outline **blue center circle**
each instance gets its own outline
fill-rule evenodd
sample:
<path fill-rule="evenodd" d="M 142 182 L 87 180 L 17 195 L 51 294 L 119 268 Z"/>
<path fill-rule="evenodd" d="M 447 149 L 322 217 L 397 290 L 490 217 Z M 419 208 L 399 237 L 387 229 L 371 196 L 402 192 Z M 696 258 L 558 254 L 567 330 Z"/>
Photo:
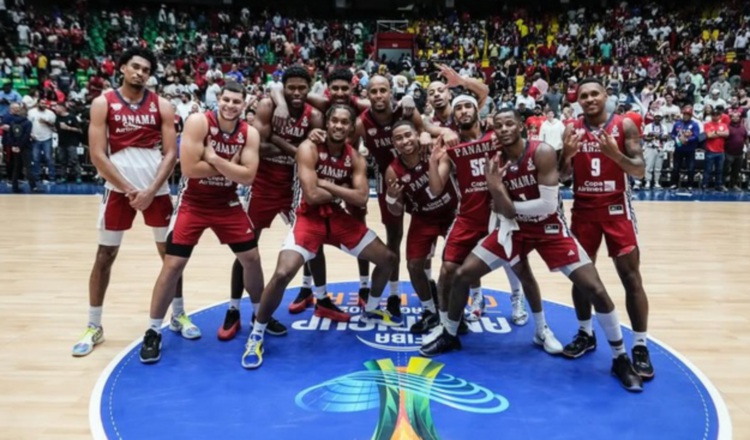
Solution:
<path fill-rule="evenodd" d="M 404 438 L 463 439 L 560 439 L 585 438 L 710 440 L 731 438 L 731 424 L 725 404 L 709 380 L 678 353 L 655 340 L 648 342 L 657 377 L 639 395 L 626 392 L 610 374 L 611 354 L 601 329 L 595 326 L 600 342 L 597 350 L 575 361 L 549 355 L 532 343 L 534 329 L 533 320 L 521 328 L 510 324 L 509 294 L 484 288 L 488 306 L 484 317 L 470 326 L 471 333 L 462 338 L 463 350 L 428 360 L 418 356 L 422 336 L 410 334 L 407 329 L 421 314 L 420 303 L 410 284 L 401 282 L 402 311 L 406 320 L 405 328 L 385 328 L 352 321 L 344 324 L 314 317 L 312 307 L 297 316 L 286 311 L 299 289 L 289 288 L 275 317 L 290 328 L 287 337 L 266 335 L 264 365 L 254 372 L 241 368 L 240 360 L 249 332 L 250 304 L 242 301 L 242 329 L 234 340 L 222 342 L 214 335 L 223 321 L 227 304 L 215 305 L 192 314 L 193 322 L 203 330 L 203 338 L 191 342 L 164 328 L 162 360 L 152 366 L 139 363 L 140 340 L 134 341 L 103 372 L 89 402 L 91 427 L 95 438 L 126 439 L 161 438 L 201 439 L 222 437 L 264 439 L 381 439 L 397 432 Z M 563 344 L 568 342 L 578 327 L 572 308 L 552 302 L 544 302 L 547 322 Z M 334 301 L 353 315 L 358 314 L 356 281 L 328 284 Z M 624 329 L 626 345 L 631 346 L 632 331 Z"/>

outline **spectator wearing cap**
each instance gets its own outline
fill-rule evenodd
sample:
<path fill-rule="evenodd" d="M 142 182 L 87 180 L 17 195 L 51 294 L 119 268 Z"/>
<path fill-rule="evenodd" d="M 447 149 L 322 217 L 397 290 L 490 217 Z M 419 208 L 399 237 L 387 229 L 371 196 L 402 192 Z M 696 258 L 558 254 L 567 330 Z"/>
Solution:
<path fill-rule="evenodd" d="M 646 188 L 651 188 L 662 189 L 660 184 L 662 167 L 666 154 L 667 144 L 670 139 L 670 135 L 667 125 L 663 121 L 663 113 L 659 110 L 655 110 L 652 114 L 654 120 L 645 126 L 643 134 L 644 145 L 645 175 L 645 184 Z"/>
<path fill-rule="evenodd" d="M 704 124 L 704 131 L 706 135 L 706 150 L 704 164 L 704 170 L 701 188 L 706 190 L 710 183 L 712 174 L 714 178 L 714 187 L 720 191 L 727 191 L 723 183 L 723 173 L 725 146 L 725 142 L 729 134 L 728 126 L 720 120 L 723 113 L 720 109 L 716 108 L 711 112 L 711 120 Z"/>
<path fill-rule="evenodd" d="M 674 141 L 675 149 L 673 156 L 672 183 L 671 189 L 679 188 L 680 180 L 680 173 L 683 163 L 687 166 L 688 177 L 687 177 L 688 191 L 691 191 L 694 183 L 695 171 L 695 152 L 699 143 L 700 128 L 697 122 L 693 120 L 693 110 L 691 106 L 685 106 L 682 111 L 682 118 L 676 121 L 671 132 L 671 136 Z"/>
<path fill-rule="evenodd" d="M 730 123 L 728 127 L 729 131 L 729 135 L 726 139 L 724 152 L 725 156 L 726 171 L 729 176 L 729 188 L 733 190 L 740 190 L 741 183 L 739 173 L 742 165 L 743 151 L 748 139 L 748 130 L 741 122 L 741 117 L 740 113 L 732 113 Z"/>
<path fill-rule="evenodd" d="M 40 180 L 41 170 L 41 157 L 43 154 L 48 168 L 47 174 L 50 181 L 55 181 L 55 159 L 52 139 L 54 132 L 56 117 L 55 113 L 49 108 L 50 102 L 41 98 L 36 108 L 32 109 L 28 112 L 28 118 L 32 124 L 32 147 L 33 173 L 37 181 Z"/>
<path fill-rule="evenodd" d="M 719 91 L 719 98 L 723 99 L 725 102 L 723 106 L 726 107 L 726 103 L 731 97 L 733 88 L 729 81 L 728 82 L 726 76 L 722 74 L 717 81 L 712 84 L 710 88 L 711 90 L 711 97 L 714 97 L 713 93 L 714 89 Z"/>
<path fill-rule="evenodd" d="M 713 108 L 721 107 L 726 108 L 727 106 L 727 101 L 721 97 L 719 88 L 712 88 L 709 96 L 704 99 L 703 102 L 704 105 L 709 105 Z"/>

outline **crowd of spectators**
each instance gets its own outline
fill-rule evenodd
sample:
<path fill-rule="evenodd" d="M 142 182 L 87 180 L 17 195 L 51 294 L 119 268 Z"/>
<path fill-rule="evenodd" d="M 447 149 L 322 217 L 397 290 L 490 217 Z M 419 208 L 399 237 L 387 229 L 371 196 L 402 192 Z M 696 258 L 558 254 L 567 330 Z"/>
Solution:
<path fill-rule="evenodd" d="M 406 31 L 415 34 L 415 56 L 379 60 L 373 38 L 378 29 L 375 22 L 292 18 L 268 11 L 187 9 L 170 7 L 92 11 L 80 0 L 65 11 L 42 12 L 21 4 L 5 11 L 0 47 L 0 122 L 6 178 L 24 171 L 32 188 L 46 190 L 38 181 L 82 181 L 94 174 L 86 162 L 87 105 L 103 91 L 117 85 L 117 56 L 123 49 L 135 45 L 152 47 L 159 59 L 148 85 L 172 101 L 180 120 L 215 105 L 217 90 L 227 77 L 239 81 L 249 90 L 247 118 L 253 119 L 252 107 L 292 64 L 304 64 L 315 78 L 312 92 L 325 93 L 327 72 L 344 65 L 353 69 L 356 93 L 363 93 L 371 75 L 381 73 L 391 78 L 395 98 L 412 95 L 421 114 L 432 114 L 425 91 L 440 62 L 449 65 L 463 76 L 480 78 L 490 86 L 490 98 L 479 114 L 488 120 L 494 109 L 505 106 L 517 107 L 527 119 L 528 136 L 544 140 L 559 148 L 563 125 L 582 113 L 575 99 L 578 81 L 587 77 L 599 77 L 608 89 L 607 111 L 628 115 L 641 127 L 648 176 L 635 187 L 683 186 L 693 189 L 697 164 L 701 177 L 698 187 L 740 190 L 746 182 L 750 98 L 742 76 L 750 38 L 750 5 L 725 3 L 702 9 L 669 7 L 661 3 L 621 2 L 606 10 L 571 9 L 557 14 L 520 9 L 503 11 L 503 15 L 480 17 L 449 12 L 434 18 L 409 18 Z M 674 166 L 686 168 L 684 173 L 672 172 Z"/>

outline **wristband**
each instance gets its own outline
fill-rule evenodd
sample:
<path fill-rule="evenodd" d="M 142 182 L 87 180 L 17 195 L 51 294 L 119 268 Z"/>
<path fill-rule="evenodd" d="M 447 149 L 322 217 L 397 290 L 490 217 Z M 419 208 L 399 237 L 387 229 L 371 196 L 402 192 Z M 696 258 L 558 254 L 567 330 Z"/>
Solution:
<path fill-rule="evenodd" d="M 394 204 L 397 203 L 398 199 L 390 196 L 391 195 L 386 194 L 385 201 L 386 199 L 386 203 L 390 204 Z"/>

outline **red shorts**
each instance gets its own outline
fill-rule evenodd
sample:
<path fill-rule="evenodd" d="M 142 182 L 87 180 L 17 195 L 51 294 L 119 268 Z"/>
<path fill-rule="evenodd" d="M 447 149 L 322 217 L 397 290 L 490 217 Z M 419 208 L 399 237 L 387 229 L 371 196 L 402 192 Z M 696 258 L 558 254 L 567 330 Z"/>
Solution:
<path fill-rule="evenodd" d="M 596 256 L 603 236 L 607 246 L 609 257 L 614 258 L 628 254 L 638 247 L 637 232 L 637 225 L 635 220 L 628 219 L 624 219 L 602 222 L 592 222 L 582 221 L 575 214 L 572 218 L 571 231 L 576 237 L 587 254 L 591 256 Z"/>
<path fill-rule="evenodd" d="M 181 202 L 170 225 L 171 243 L 179 245 L 193 246 L 197 244 L 204 230 L 210 228 L 216 235 L 222 244 L 239 244 L 253 241 L 255 236 L 251 222 L 241 205 L 212 209 L 199 209 Z"/>
<path fill-rule="evenodd" d="M 308 215 L 297 213 L 294 223 L 288 234 L 283 246 L 283 250 L 292 250 L 301 254 L 306 261 L 313 259 L 322 245 L 326 244 L 338 247 L 345 252 L 357 257 L 365 247 L 377 238 L 376 234 L 367 228 L 365 224 L 344 211 L 337 211 L 328 217 L 321 217 L 317 215 Z"/>
<path fill-rule="evenodd" d="M 269 228 L 277 215 L 280 215 L 285 224 L 290 224 L 293 218 L 292 200 L 287 197 L 283 197 L 276 199 L 268 198 L 264 197 L 260 198 L 251 196 L 248 208 L 248 214 L 257 231 L 264 229 Z"/>
<path fill-rule="evenodd" d="M 366 218 L 368 211 L 366 206 L 362 208 L 346 204 L 345 208 L 348 213 L 358 220 L 366 224 Z"/>
<path fill-rule="evenodd" d="M 481 240 L 488 235 L 488 225 L 485 223 L 480 223 L 473 221 L 461 216 L 457 216 L 450 228 L 446 236 L 443 257 L 443 261 L 459 264 L 462 264 L 467 257 Z"/>
<path fill-rule="evenodd" d="M 449 217 L 441 221 L 436 221 L 432 219 L 421 216 L 412 215 L 406 242 L 406 256 L 407 260 L 430 258 L 434 255 L 435 247 L 439 236 L 446 236 L 453 220 Z"/>
<path fill-rule="evenodd" d="M 110 231 L 120 231 L 129 230 L 132 226 L 137 210 L 130 206 L 130 202 L 125 194 L 107 189 L 105 189 L 100 209 L 98 225 L 99 229 Z M 151 204 L 147 209 L 143 211 L 144 222 L 148 226 L 156 228 L 160 228 L 169 226 L 173 211 L 173 207 L 170 195 L 165 193 L 165 195 L 155 196 Z"/>
<path fill-rule="evenodd" d="M 508 262 L 513 266 L 529 255 L 535 249 L 551 271 L 561 270 L 566 276 L 580 267 L 591 262 L 586 253 L 575 238 L 562 231 L 558 235 L 542 236 L 531 236 L 515 232 L 512 236 L 512 247 L 511 254 L 507 255 L 503 247 L 498 241 L 498 230 L 495 230 L 488 236 L 473 250 L 474 254 L 485 262 L 490 269 L 494 270 Z"/>
<path fill-rule="evenodd" d="M 398 216 L 394 215 L 389 211 L 387 207 L 387 203 L 385 199 L 386 195 L 385 192 L 378 194 L 378 201 L 381 217 L 381 223 L 386 226 L 403 225 L 404 218 L 403 214 Z"/>

